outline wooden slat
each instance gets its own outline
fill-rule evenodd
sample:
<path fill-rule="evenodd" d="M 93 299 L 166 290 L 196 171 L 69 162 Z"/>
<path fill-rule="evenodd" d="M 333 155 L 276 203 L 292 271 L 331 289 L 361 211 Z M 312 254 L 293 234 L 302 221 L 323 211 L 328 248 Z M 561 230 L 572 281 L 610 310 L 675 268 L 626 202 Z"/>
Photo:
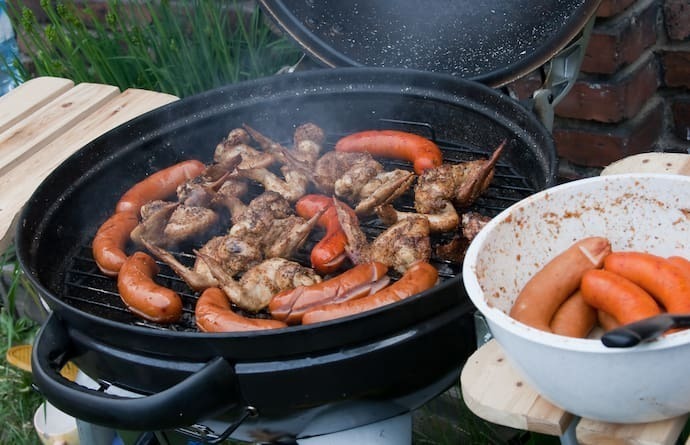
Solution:
<path fill-rule="evenodd" d="M 83 83 L 76 86 L 0 134 L 0 175 L 4 175 L 16 164 L 39 150 L 46 144 L 62 135 L 74 125 L 84 119 L 110 99 L 119 93 L 118 88 L 113 86 Z"/>
<path fill-rule="evenodd" d="M 500 346 L 495 340 L 491 340 L 476 351 L 467 362 L 461 374 L 461 386 L 464 399 L 467 405 L 473 413 L 491 422 L 519 429 L 560 436 L 575 417 L 540 397 L 536 391 L 522 379 L 520 375 L 507 360 Z M 688 419 L 688 414 L 663 421 L 638 424 L 617 424 L 601 422 L 588 419 L 580 419 L 575 429 L 578 444 L 583 445 L 615 444 L 620 445 L 674 445 Z"/>
<path fill-rule="evenodd" d="M 0 177 L 0 252 L 4 251 L 9 245 L 14 234 L 16 218 L 24 204 L 43 179 L 71 154 L 107 131 L 144 113 L 176 100 L 175 96 L 143 90 L 130 89 L 110 100 L 68 130 L 61 136 L 55 139 L 30 156 L 15 165 L 13 169 Z"/>
<path fill-rule="evenodd" d="M 604 443 L 622 445 L 671 445 L 675 444 L 688 418 L 688 414 L 679 417 L 662 421 L 639 424 L 618 424 L 606 423 L 583 419 L 577 424 L 576 433 L 578 443 L 582 445 L 599 445 Z"/>
<path fill-rule="evenodd" d="M 480 348 L 469 358 L 462 371 L 461 378 L 461 387 L 464 401 L 473 413 L 487 421 L 514 428 L 559 436 L 563 434 L 573 420 L 574 416 L 543 399 L 515 370 L 509 362 L 499 344 L 495 340 L 491 340 Z"/>
<path fill-rule="evenodd" d="M 0 134 L 19 121 L 28 117 L 35 111 L 73 87 L 74 82 L 67 79 L 51 77 L 38 77 L 30 80 L 19 86 L 9 94 L 0 97 Z"/>

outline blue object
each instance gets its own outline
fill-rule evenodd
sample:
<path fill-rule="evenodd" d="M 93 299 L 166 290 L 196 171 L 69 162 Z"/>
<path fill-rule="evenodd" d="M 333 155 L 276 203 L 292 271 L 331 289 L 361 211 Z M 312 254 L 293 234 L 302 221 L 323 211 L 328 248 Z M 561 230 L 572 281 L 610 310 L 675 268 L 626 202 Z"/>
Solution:
<path fill-rule="evenodd" d="M 9 17 L 6 10 L 7 6 L 5 0 L 0 0 L 0 97 L 18 85 L 17 79 L 18 73 L 12 66 L 14 60 L 18 57 L 19 53 L 18 47 L 14 31 Z"/>

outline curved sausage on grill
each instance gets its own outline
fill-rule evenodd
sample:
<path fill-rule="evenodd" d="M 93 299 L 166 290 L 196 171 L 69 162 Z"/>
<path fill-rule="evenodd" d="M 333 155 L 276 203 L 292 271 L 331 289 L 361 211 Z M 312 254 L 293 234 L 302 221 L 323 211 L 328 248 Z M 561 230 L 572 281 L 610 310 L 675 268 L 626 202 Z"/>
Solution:
<path fill-rule="evenodd" d="M 334 319 L 352 315 L 381 307 L 404 299 L 428 289 L 434 286 L 438 279 L 438 272 L 433 266 L 426 262 L 420 261 L 411 266 L 398 281 L 369 296 L 341 303 L 330 304 L 307 311 L 302 318 L 302 324 L 310 324 Z"/>
<path fill-rule="evenodd" d="M 167 168 L 154 173 L 136 184 L 123 194 L 116 206 L 115 212 L 127 211 L 138 212 L 141 206 L 151 201 L 164 199 L 176 193 L 178 187 L 186 181 L 196 177 L 205 171 L 206 167 L 202 162 L 196 160 L 188 160 L 179 163 Z"/>
<path fill-rule="evenodd" d="M 221 289 L 214 287 L 205 290 L 199 299 L 196 304 L 195 313 L 196 323 L 200 330 L 204 332 L 221 332 L 244 331 L 271 329 L 286 327 L 286 324 L 277 320 L 245 317 L 233 311 L 228 298 Z"/>
<path fill-rule="evenodd" d="M 117 276 L 122 266 L 128 257 L 125 251 L 125 247 L 130 237 L 130 233 L 138 225 L 138 217 L 136 213 L 132 212 L 120 212 L 114 214 L 103 223 L 99 228 L 94 238 L 92 245 L 92 253 L 95 261 L 99 269 L 106 275 L 113 277 Z"/>
<path fill-rule="evenodd" d="M 182 302 L 180 296 L 172 290 L 156 283 L 153 278 L 159 271 L 158 267 L 153 258 L 143 252 L 135 252 L 123 264 L 118 275 L 118 290 L 123 301 L 132 312 L 148 320 L 159 323 L 173 323 L 180 319 L 182 312 Z"/>

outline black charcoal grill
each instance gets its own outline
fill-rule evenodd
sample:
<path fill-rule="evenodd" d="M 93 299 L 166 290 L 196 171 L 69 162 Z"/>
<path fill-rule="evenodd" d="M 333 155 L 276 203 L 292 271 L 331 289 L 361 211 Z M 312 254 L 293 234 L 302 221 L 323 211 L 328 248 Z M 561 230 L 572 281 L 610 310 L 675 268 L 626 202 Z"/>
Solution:
<path fill-rule="evenodd" d="M 530 110 L 489 87 L 456 76 L 409 69 L 363 67 L 297 72 L 224 87 L 173 103 L 135 119 L 88 144 L 56 169 L 37 189 L 22 213 L 16 239 L 19 263 L 53 311 L 36 339 L 32 361 L 35 382 L 46 398 L 58 408 L 82 420 L 111 428 L 140 431 L 178 430 L 204 442 L 216 442 L 228 436 L 250 441 L 306 440 L 408 414 L 456 382 L 465 359 L 475 348 L 473 308 L 460 282 L 461 265 L 434 258 L 442 279 L 433 289 L 398 303 L 362 314 L 319 324 L 262 332 L 211 334 L 197 332 L 192 319 L 196 296 L 165 267 L 156 280 L 181 292 L 185 301 L 184 321 L 169 327 L 141 321 L 124 309 L 112 280 L 101 275 L 90 257 L 90 243 L 99 225 L 112 213 L 116 201 L 129 187 L 148 174 L 185 159 L 210 160 L 214 147 L 233 128 L 245 122 L 273 139 L 288 144 L 295 127 L 310 120 L 326 130 L 328 150 L 341 135 L 372 128 L 399 129 L 425 135 L 439 144 L 448 163 L 485 157 L 506 138 L 510 142 L 499 162 L 494 182 L 471 210 L 492 216 L 521 199 L 556 183 L 557 155 L 550 133 Z M 57 371 L 70 359 L 101 386 L 91 390 L 63 379 Z M 376 217 L 362 221 L 367 235 L 372 238 L 384 229 Z M 316 231 L 296 259 L 308 265 L 308 250 L 320 237 Z M 395 205 L 404 210 L 413 208 L 409 194 Z M 136 394 L 139 398 L 112 394 L 107 387 Z M 433 238 L 434 246 L 449 241 L 450 234 Z M 407 164 L 384 160 L 384 164 L 407 168 Z M 185 262 L 192 262 L 190 254 L 178 253 Z M 591 14 L 591 6 L 578 12 Z"/>

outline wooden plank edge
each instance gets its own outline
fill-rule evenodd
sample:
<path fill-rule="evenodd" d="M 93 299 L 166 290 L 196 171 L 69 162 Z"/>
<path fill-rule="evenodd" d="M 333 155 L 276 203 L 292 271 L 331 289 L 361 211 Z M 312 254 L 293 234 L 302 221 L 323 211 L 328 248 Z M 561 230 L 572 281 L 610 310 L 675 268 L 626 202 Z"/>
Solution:
<path fill-rule="evenodd" d="M 63 94 L 74 86 L 74 82 L 68 79 L 44 76 L 30 79 L 4 95 L 0 97 L 0 134 L 18 122 L 53 100 L 57 97 Z"/>
<path fill-rule="evenodd" d="M 4 175 L 16 165 L 42 148 L 66 132 L 76 123 L 81 122 L 95 110 L 120 93 L 117 87 L 106 85 L 82 83 L 71 89 L 44 106 L 31 116 L 19 122 L 0 135 L 0 144 L 3 144 L 3 148 L 0 152 L 0 175 Z"/>
<path fill-rule="evenodd" d="M 468 408 L 476 415 L 487 421 L 505 426 L 551 435 L 562 436 L 576 416 L 557 407 L 541 397 L 514 369 L 505 356 L 499 344 L 494 340 L 490 340 L 471 355 L 461 373 L 460 384 L 463 397 Z"/>
<path fill-rule="evenodd" d="M 88 143 L 113 128 L 150 111 L 178 100 L 177 96 L 140 89 L 128 89 L 104 104 L 90 115 L 47 145 L 40 151 L 28 157 L 18 164 L 7 174 L 0 177 L 0 196 L 13 196 L 12 201 L 0 203 L 0 252 L 4 252 L 12 243 L 19 217 L 25 204 L 38 186 L 59 164 Z M 32 171 L 32 175 L 21 174 L 22 171 Z M 49 161 L 44 160 L 47 154 Z"/>
<path fill-rule="evenodd" d="M 672 445 L 676 443 L 688 419 L 688 414 L 661 421 L 636 424 L 626 424 L 606 423 L 584 418 L 580 420 L 576 428 L 576 435 L 578 442 L 582 445 L 597 445 L 603 443 L 614 443 L 624 445 Z"/>

